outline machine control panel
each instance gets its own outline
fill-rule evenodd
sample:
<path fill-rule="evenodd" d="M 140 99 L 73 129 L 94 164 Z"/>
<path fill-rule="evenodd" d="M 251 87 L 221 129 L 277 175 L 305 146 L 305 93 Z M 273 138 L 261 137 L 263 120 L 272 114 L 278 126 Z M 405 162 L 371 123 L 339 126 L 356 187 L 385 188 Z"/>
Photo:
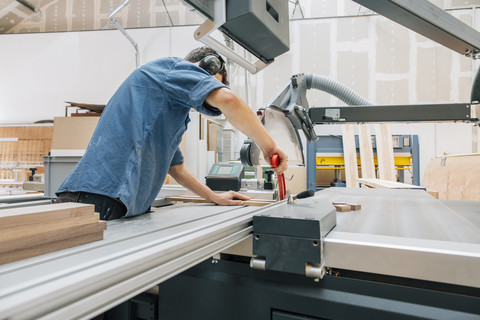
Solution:
<path fill-rule="evenodd" d="M 206 185 L 213 190 L 218 191 L 227 191 L 231 190 L 236 191 L 240 190 L 241 186 L 241 181 L 244 176 L 244 166 L 241 164 L 215 164 L 211 167 L 210 171 L 206 177 Z"/>

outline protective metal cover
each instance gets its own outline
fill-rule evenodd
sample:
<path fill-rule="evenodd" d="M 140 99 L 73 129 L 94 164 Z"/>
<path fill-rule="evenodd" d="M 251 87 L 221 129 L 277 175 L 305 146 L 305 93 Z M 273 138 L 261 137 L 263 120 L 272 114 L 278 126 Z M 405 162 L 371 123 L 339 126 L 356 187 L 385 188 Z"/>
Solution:
<path fill-rule="evenodd" d="M 284 112 L 278 109 L 271 107 L 265 109 L 263 121 L 264 121 L 264 126 L 266 130 L 272 137 L 276 143 L 288 156 L 288 165 L 304 165 L 304 160 L 302 146 L 297 132 L 290 120 L 286 117 Z M 268 162 L 263 159 L 263 156 L 260 152 L 258 164 L 269 164 L 269 160 Z"/>

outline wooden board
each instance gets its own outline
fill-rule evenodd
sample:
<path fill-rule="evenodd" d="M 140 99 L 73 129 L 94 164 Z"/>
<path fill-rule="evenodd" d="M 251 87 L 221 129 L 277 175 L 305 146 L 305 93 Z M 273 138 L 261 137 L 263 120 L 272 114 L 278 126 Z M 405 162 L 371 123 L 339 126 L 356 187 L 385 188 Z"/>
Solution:
<path fill-rule="evenodd" d="M 370 128 L 368 124 L 359 124 L 358 127 L 359 144 L 361 169 L 362 178 L 376 178 L 375 169 L 374 158 Z"/>
<path fill-rule="evenodd" d="M 174 197 L 167 197 L 166 199 L 167 201 L 180 202 L 184 202 L 203 203 L 209 203 L 213 204 L 213 202 L 203 198 L 195 196 L 178 196 Z M 243 205 L 248 206 L 263 206 L 276 202 L 276 200 L 254 199 L 250 199 L 252 200 L 243 201 Z"/>
<path fill-rule="evenodd" d="M 32 235 L 78 226 L 83 225 L 93 224 L 99 222 L 99 216 L 98 212 L 93 214 L 77 216 L 71 216 L 65 215 L 66 219 L 48 220 L 44 221 L 40 223 L 32 224 L 28 225 L 22 224 L 15 226 L 0 229 L 0 242 L 9 239 L 13 239 L 25 237 Z"/>
<path fill-rule="evenodd" d="M 391 181 L 396 181 L 396 176 L 394 158 L 393 146 L 393 142 L 390 127 L 388 124 L 375 124 L 376 141 L 376 145 L 378 166 L 378 175 L 379 179 Z"/>
<path fill-rule="evenodd" d="M 94 205 L 78 203 L 60 203 L 56 204 L 33 206 L 21 208 L 4 209 L 0 211 L 0 233 L 4 229 L 21 226 L 32 225 L 33 229 L 39 224 L 45 223 L 51 221 L 60 221 L 72 218 L 85 219 L 85 221 L 91 221 L 91 218 L 94 214 Z"/>
<path fill-rule="evenodd" d="M 368 179 L 360 178 L 359 177 L 358 182 L 369 187 L 376 188 L 400 189 L 417 189 L 424 190 L 427 188 L 414 185 L 397 182 L 379 179 Z"/>
<path fill-rule="evenodd" d="M 422 182 L 422 185 L 429 190 L 434 190 L 438 192 L 438 199 L 455 200 L 467 200 L 480 201 L 480 153 L 475 154 L 463 155 L 451 155 L 439 157 L 431 160 L 426 167 Z"/>
<path fill-rule="evenodd" d="M 357 180 L 358 176 L 358 169 L 356 149 L 354 133 L 354 126 L 351 124 L 342 125 L 342 136 L 344 156 L 345 170 L 345 174 L 346 186 L 352 188 L 358 188 L 358 184 Z"/>
<path fill-rule="evenodd" d="M 28 258 L 72 247 L 103 239 L 103 231 L 99 231 L 94 233 L 82 235 L 62 240 L 61 241 L 51 242 L 19 250 L 11 251 L 4 253 L 0 254 L 0 264 L 3 264 Z"/>
<path fill-rule="evenodd" d="M 85 224 L 43 232 L 31 233 L 24 236 L 11 238 L 3 238 L 0 242 L 0 254 L 16 250 L 20 250 L 40 245 L 45 245 L 52 242 L 58 242 L 82 236 L 88 234 L 103 232 L 106 228 L 106 221 L 100 221 L 95 223 Z"/>

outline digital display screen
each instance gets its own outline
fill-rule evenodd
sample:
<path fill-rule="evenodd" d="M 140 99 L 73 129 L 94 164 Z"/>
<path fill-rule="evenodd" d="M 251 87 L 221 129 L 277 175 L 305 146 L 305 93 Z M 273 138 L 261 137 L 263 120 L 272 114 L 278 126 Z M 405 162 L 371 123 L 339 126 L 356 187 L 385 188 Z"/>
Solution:
<path fill-rule="evenodd" d="M 222 175 L 227 175 L 231 174 L 232 168 L 233 167 L 219 167 L 217 173 L 217 174 Z"/>

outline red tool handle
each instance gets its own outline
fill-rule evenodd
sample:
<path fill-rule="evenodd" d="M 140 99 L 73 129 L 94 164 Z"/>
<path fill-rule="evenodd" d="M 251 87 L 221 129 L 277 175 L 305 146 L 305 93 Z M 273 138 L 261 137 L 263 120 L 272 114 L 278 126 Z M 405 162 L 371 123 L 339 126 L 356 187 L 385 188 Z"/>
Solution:
<path fill-rule="evenodd" d="M 286 197 L 286 193 L 285 178 L 283 173 L 277 175 L 278 184 L 279 192 L 279 198 L 280 200 L 284 200 Z M 270 163 L 272 167 L 276 167 L 279 165 L 280 159 L 278 154 L 274 154 L 271 159 L 271 163 Z"/>

